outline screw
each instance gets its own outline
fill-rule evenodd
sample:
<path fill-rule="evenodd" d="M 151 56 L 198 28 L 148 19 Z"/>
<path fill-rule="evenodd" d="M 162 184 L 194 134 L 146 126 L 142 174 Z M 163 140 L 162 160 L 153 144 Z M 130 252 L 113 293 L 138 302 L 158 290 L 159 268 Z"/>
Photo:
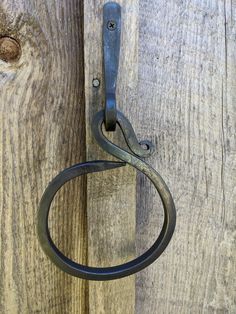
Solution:
<path fill-rule="evenodd" d="M 1 59 L 6 62 L 12 62 L 16 61 L 20 58 L 21 52 L 21 48 L 19 42 L 14 39 L 10 37 L 5 36 L 0 38 L 0 59 Z"/>
<path fill-rule="evenodd" d="M 112 31 L 116 29 L 117 25 L 115 21 L 111 20 L 109 20 L 107 24 L 107 26 L 108 30 Z"/>
<path fill-rule="evenodd" d="M 98 88 L 100 85 L 100 80 L 96 78 L 94 78 L 92 82 L 93 87 Z"/>

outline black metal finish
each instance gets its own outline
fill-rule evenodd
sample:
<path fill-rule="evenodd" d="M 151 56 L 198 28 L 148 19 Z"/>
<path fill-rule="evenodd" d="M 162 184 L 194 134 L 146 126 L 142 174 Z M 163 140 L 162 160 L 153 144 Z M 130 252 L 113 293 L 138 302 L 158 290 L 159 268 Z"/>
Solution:
<path fill-rule="evenodd" d="M 109 2 L 104 5 L 103 10 L 103 47 L 104 65 L 105 87 L 105 127 L 107 131 L 114 131 L 116 127 L 117 110 L 116 107 L 116 86 L 118 71 L 119 60 L 120 44 L 121 22 L 121 8 L 119 4 L 114 2 Z"/>
<path fill-rule="evenodd" d="M 74 276 L 91 280 L 110 280 L 124 277 L 136 273 L 149 265 L 159 257 L 165 249 L 170 241 L 175 228 L 176 216 L 174 203 L 170 192 L 167 186 L 161 177 L 153 168 L 136 156 L 122 149 L 108 140 L 104 135 L 102 131 L 102 125 L 104 122 L 104 111 L 102 110 L 95 115 L 92 125 L 92 130 L 95 138 L 99 145 L 106 151 L 124 162 L 94 161 L 78 164 L 62 171 L 59 175 L 54 178 L 47 188 L 41 200 L 38 213 L 38 234 L 41 245 L 44 251 L 55 264 L 64 271 Z M 164 209 L 164 222 L 161 232 L 152 247 L 139 257 L 127 263 L 116 266 L 103 268 L 85 266 L 74 262 L 61 253 L 52 241 L 48 227 L 48 217 L 51 203 L 57 191 L 68 181 L 80 175 L 117 168 L 125 165 L 126 162 L 133 166 L 147 176 L 154 185 L 161 198 Z M 129 141 L 127 134 L 132 133 L 129 121 L 119 112 L 117 112 L 117 122 L 123 133 L 128 143 Z"/>
<path fill-rule="evenodd" d="M 139 157 L 148 157 L 153 150 L 153 146 L 151 142 L 147 141 L 138 142 L 132 126 L 127 118 L 120 112 L 116 109 L 115 98 L 116 77 L 118 68 L 118 58 L 117 49 L 113 50 L 108 46 L 107 50 L 104 44 L 104 50 L 106 50 L 106 57 L 109 61 L 105 67 L 105 75 L 108 82 L 106 91 L 107 99 L 105 110 L 99 111 L 95 116 L 92 123 L 92 132 L 97 142 L 103 150 L 122 161 L 118 162 L 104 161 L 91 161 L 78 164 L 64 170 L 60 173 L 50 182 L 41 199 L 38 212 L 38 223 L 37 227 L 39 240 L 44 251 L 52 261 L 61 269 L 71 275 L 85 279 L 92 280 L 110 280 L 124 277 L 136 273 L 154 262 L 163 252 L 170 241 L 174 231 L 176 222 L 176 213 L 174 203 L 170 192 L 161 175 Z M 103 268 L 95 267 L 91 267 L 76 263 L 67 257 L 56 247 L 51 238 L 48 226 L 48 219 L 50 207 L 53 199 L 59 189 L 68 181 L 76 177 L 89 173 L 104 171 L 127 165 L 127 163 L 134 167 L 150 179 L 160 196 L 163 205 L 164 213 L 164 221 L 161 232 L 152 246 L 145 253 L 131 261 L 117 266 Z M 107 3 L 104 7 L 104 34 L 106 26 L 107 31 L 112 32 L 114 37 L 105 34 L 104 42 L 109 43 L 111 38 L 114 40 L 116 48 L 119 35 L 116 31 L 120 29 L 120 7 L 114 3 Z M 119 126 L 130 151 L 121 148 L 108 140 L 103 133 L 102 129 L 102 125 L 107 123 L 107 129 L 115 129 L 114 123 Z M 143 144 L 147 148 L 142 148 Z"/>

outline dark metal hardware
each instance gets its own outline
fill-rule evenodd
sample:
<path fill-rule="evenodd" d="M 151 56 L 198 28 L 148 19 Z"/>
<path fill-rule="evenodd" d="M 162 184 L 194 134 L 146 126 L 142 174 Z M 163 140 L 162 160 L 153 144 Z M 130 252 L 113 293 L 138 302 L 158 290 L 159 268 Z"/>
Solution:
<path fill-rule="evenodd" d="M 92 132 L 97 142 L 103 150 L 120 160 L 117 162 L 99 160 L 86 162 L 78 164 L 64 170 L 55 177 L 49 184 L 44 193 L 40 202 L 38 213 L 38 223 L 37 227 L 39 240 L 44 251 L 52 261 L 61 269 L 71 275 L 85 279 L 92 280 L 110 280 L 124 277 L 136 273 L 154 262 L 163 252 L 171 240 L 175 228 L 176 220 L 176 211 L 172 196 L 167 186 L 159 173 L 155 171 L 152 167 L 142 160 L 141 157 L 147 157 L 152 152 L 153 148 L 152 144 L 148 141 L 138 142 L 132 126 L 127 118 L 121 112 L 116 109 L 115 102 L 115 85 L 118 66 L 117 58 L 110 56 L 110 61 L 107 69 L 115 69 L 107 74 L 107 78 L 112 77 L 112 72 L 116 76 L 112 78 L 113 85 L 108 88 L 112 93 L 112 106 L 107 108 L 107 102 L 104 110 L 99 111 L 94 117 L 92 124 Z M 58 190 L 67 182 L 76 177 L 89 173 L 104 171 L 125 166 L 127 163 L 139 170 L 150 179 L 160 196 L 164 210 L 164 221 L 161 232 L 152 246 L 145 253 L 131 261 L 117 266 L 103 268 L 86 266 L 74 262 L 60 252 L 51 239 L 48 223 L 49 210 L 53 199 Z M 108 123 L 108 128 L 114 129 L 113 122 L 120 127 L 129 150 L 124 150 L 107 139 L 103 133 L 101 125 L 106 124 L 106 118 Z M 104 12 L 108 14 L 109 21 L 116 21 L 113 25 L 104 24 L 107 28 L 111 27 L 120 28 L 120 19 L 117 20 L 113 15 L 113 9 L 117 12 L 118 6 L 113 3 L 109 3 L 104 6 Z M 141 146 L 145 143 L 146 149 Z M 115 33 L 116 29 L 110 31 Z M 110 65 L 112 62 L 116 63 Z"/>
<path fill-rule="evenodd" d="M 114 131 L 116 127 L 117 114 L 116 103 L 116 85 L 118 72 L 119 60 L 120 44 L 121 22 L 121 8 L 119 4 L 114 2 L 109 2 L 104 5 L 103 12 L 103 45 L 104 67 L 105 91 L 105 127 L 107 131 Z"/>

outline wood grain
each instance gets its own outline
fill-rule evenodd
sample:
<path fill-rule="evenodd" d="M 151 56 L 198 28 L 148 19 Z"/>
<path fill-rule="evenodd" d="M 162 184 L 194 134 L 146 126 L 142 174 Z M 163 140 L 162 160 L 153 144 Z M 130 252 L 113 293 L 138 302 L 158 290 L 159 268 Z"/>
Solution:
<path fill-rule="evenodd" d="M 236 88 L 235 84 L 236 70 L 236 1 L 152 1 L 140 0 L 139 76 L 139 103 L 141 124 L 135 126 L 144 137 L 151 136 L 157 147 L 157 153 L 150 161 L 163 176 L 173 193 L 177 209 L 177 225 L 174 238 L 167 250 L 154 265 L 139 274 L 136 283 L 136 313 L 180 314 L 199 313 L 236 313 L 235 286 L 235 211 L 236 143 L 235 139 L 236 111 Z M 137 246 L 140 253 L 150 245 L 156 236 L 160 222 L 161 210 L 158 205 L 156 196 L 149 184 L 140 175 L 138 185 L 141 192 L 138 202 Z"/>
<path fill-rule="evenodd" d="M 121 169 L 97 174 L 89 175 L 87 182 L 88 241 L 88 264 L 94 266 L 110 266 L 126 262 L 135 256 L 135 223 L 136 201 L 135 191 L 136 187 L 136 173 L 131 167 L 126 166 Z M 88 160 L 111 159 L 110 155 L 103 153 L 95 142 L 90 129 L 91 121 L 94 115 L 104 104 L 104 99 L 102 41 L 102 12 L 103 4 L 107 1 L 95 1 L 89 0 L 84 3 L 84 33 L 85 55 L 85 87 L 86 109 L 86 147 Z M 122 7 L 122 27 L 120 60 L 118 84 L 117 99 L 119 108 L 131 119 L 135 119 L 134 113 L 137 100 L 138 40 L 138 1 L 119 1 Z M 130 314 L 134 313 L 135 297 L 135 286 L 134 275 L 124 279 L 108 282 L 89 282 L 89 305 L 90 313 L 125 313 Z M 124 142 L 119 130 L 113 134 L 109 134 L 109 138 L 120 145 Z M 101 81 L 100 88 L 94 88 L 92 82 L 95 77 Z"/>
<path fill-rule="evenodd" d="M 85 159 L 84 147 L 85 143 L 83 79 L 83 57 L 82 6 L 78 0 L 52 1 L 2 0 L 0 6 L 0 35 L 12 36 L 21 43 L 22 55 L 18 62 L 12 63 L 0 62 L 0 115 L 1 119 L 0 140 L 1 169 L 0 174 L 0 206 L 1 243 L 0 252 L 1 259 L 0 280 L 0 312 L 5 314 L 26 313 L 86 313 L 86 286 L 85 282 L 67 275 L 55 267 L 43 253 L 38 242 L 36 232 L 36 214 L 39 200 L 49 181 L 62 169 Z M 75 259 L 86 264 L 86 244 L 85 185 L 84 178 L 69 184 L 59 192 L 53 205 L 50 223 L 54 240 L 64 252 Z"/>
<path fill-rule="evenodd" d="M 0 61 L 0 156 L 1 160 L 0 183 L 0 312 L 4 314 L 21 313 L 131 313 L 186 314 L 193 313 L 232 314 L 236 312 L 235 288 L 235 205 L 236 149 L 235 131 L 236 121 L 236 2 L 227 0 L 169 1 L 120 1 L 123 8 L 122 43 L 117 96 L 119 107 L 131 121 L 140 139 L 150 139 L 156 144 L 156 153 L 148 160 L 163 176 L 172 191 L 177 206 L 177 226 L 173 240 L 163 255 L 151 266 L 136 276 L 136 297 L 134 276 L 121 280 L 104 283 L 90 282 L 88 287 L 86 282 L 69 276 L 57 269 L 42 252 L 36 237 L 36 213 L 39 200 L 48 182 L 63 168 L 87 159 L 110 159 L 94 142 L 90 129 L 91 117 L 104 105 L 101 35 L 103 1 L 85 1 L 83 9 L 81 1 L 67 0 L 3 0 L 0 5 L 0 36 L 7 35 L 17 39 L 21 45 L 22 55 L 16 63 Z M 80 262 L 87 263 L 87 232 L 88 236 L 88 264 L 106 266 L 127 261 L 135 256 L 135 242 L 138 255 L 151 245 L 159 232 L 163 216 L 160 202 L 150 183 L 139 174 L 137 185 L 137 200 L 135 188 L 136 175 L 134 170 L 127 166 L 122 169 L 87 176 L 87 191 L 88 229 L 85 211 L 86 203 L 86 179 L 74 180 L 59 192 L 53 205 L 50 222 L 53 237 L 60 248 L 70 257 Z M 86 118 L 84 110 L 83 45 L 85 50 L 85 78 Z M 108 137 L 122 145 L 122 135 L 118 132 Z M 102 82 L 99 88 L 94 88 L 91 81 L 96 77 Z M 83 38 L 83 13 L 84 17 L 84 43 Z M 138 215 L 135 219 L 136 202 Z"/>

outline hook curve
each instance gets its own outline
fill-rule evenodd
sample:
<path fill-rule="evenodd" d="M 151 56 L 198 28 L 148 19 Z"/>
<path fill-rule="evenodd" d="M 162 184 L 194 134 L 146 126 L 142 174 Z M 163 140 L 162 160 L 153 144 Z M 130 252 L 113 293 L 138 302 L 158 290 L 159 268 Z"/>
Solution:
<path fill-rule="evenodd" d="M 102 131 L 102 126 L 104 122 L 104 109 L 95 115 L 92 125 L 92 130 L 97 142 L 105 151 L 121 160 L 121 162 L 101 161 L 92 161 L 78 164 L 64 170 L 55 177 L 49 184 L 43 195 L 39 206 L 38 215 L 38 234 L 39 240 L 44 251 L 55 265 L 64 271 L 71 275 L 85 279 L 92 280 L 111 280 L 121 278 L 136 273 L 154 262 L 163 252 L 169 243 L 174 232 L 176 220 L 176 215 L 175 206 L 170 192 L 162 177 L 153 168 L 136 156 L 122 149 L 107 139 Z M 48 219 L 51 202 L 59 189 L 68 181 L 76 177 L 84 174 L 112 169 L 126 165 L 126 162 L 145 174 L 151 181 L 154 185 L 161 199 L 164 210 L 164 221 L 161 232 L 152 246 L 144 253 L 140 256 L 126 263 L 115 266 L 102 268 L 96 267 L 92 267 L 76 263 L 64 255 L 56 246 L 51 238 L 48 226 Z M 124 135 L 130 134 L 126 128 L 131 124 L 118 110 L 117 115 L 117 121 Z M 128 141 L 129 145 L 133 141 Z M 134 150 L 131 144 L 131 150 Z"/>
<path fill-rule="evenodd" d="M 132 153 L 137 156 L 145 158 L 150 156 L 154 151 L 154 146 L 151 141 L 145 140 L 143 140 L 139 142 L 134 131 L 132 126 L 129 120 L 125 117 L 123 113 L 117 110 L 117 120 L 116 122 L 119 126 L 121 130 L 127 145 Z M 96 114 L 93 120 L 92 127 L 93 136 L 97 133 L 96 128 L 98 123 L 97 118 L 101 116 L 102 118 L 102 113 L 98 114 L 99 113 Z M 100 146 L 101 146 L 100 142 L 101 142 L 102 135 L 100 132 L 99 136 L 100 140 L 97 141 Z M 142 145 L 146 146 L 146 148 L 143 148 Z"/>

